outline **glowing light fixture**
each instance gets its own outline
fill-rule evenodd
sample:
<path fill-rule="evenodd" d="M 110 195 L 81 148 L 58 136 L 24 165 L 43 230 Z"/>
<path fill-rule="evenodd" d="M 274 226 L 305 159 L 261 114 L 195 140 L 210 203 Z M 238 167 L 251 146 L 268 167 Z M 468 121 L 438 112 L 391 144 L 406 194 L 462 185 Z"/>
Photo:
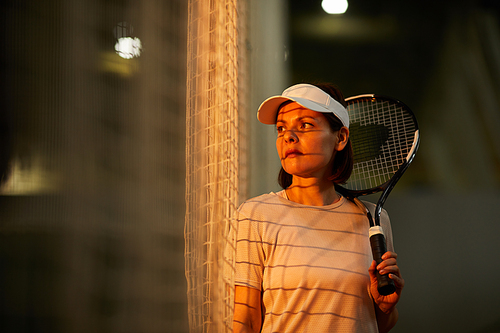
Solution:
<path fill-rule="evenodd" d="M 139 57 L 141 53 L 142 49 L 142 44 L 139 38 L 123 37 L 118 39 L 117 43 L 115 45 L 115 50 L 117 54 L 121 57 L 125 59 L 130 59 L 134 57 Z"/>
<path fill-rule="evenodd" d="M 348 1 L 346 0 L 323 0 L 321 5 L 324 11 L 329 14 L 342 14 L 346 12 L 348 7 Z"/>
<path fill-rule="evenodd" d="M 113 31 L 115 37 L 117 41 L 115 44 L 115 50 L 117 54 L 121 57 L 125 59 L 130 59 L 135 57 L 139 57 L 142 51 L 142 44 L 140 39 L 136 37 L 132 37 L 134 32 L 133 26 L 127 22 L 119 22 L 115 27 Z"/>

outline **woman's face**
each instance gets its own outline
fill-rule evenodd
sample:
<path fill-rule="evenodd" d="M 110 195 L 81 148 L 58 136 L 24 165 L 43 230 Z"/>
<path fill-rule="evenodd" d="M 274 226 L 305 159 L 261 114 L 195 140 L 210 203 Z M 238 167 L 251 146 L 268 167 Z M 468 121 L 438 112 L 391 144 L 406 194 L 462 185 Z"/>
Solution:
<path fill-rule="evenodd" d="M 328 121 L 322 113 L 310 110 L 300 105 L 295 102 L 291 102 L 283 106 L 279 111 L 276 126 L 278 134 L 276 144 L 282 166 L 286 172 L 296 177 L 309 178 L 313 177 L 318 178 L 326 178 L 331 175 L 332 166 L 335 152 L 343 148 L 342 141 L 342 134 L 339 139 L 339 133 L 344 131 L 333 132 L 330 127 Z"/>

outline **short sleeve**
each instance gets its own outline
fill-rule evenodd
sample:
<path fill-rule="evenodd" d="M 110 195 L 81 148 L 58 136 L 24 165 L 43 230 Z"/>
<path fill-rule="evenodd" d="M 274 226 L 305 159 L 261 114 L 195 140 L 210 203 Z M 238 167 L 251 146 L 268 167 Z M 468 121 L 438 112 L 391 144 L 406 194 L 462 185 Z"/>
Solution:
<path fill-rule="evenodd" d="M 235 285 L 246 286 L 261 290 L 262 288 L 262 284 L 264 265 L 264 252 L 262 244 L 263 244 L 261 234 L 259 231 L 259 222 L 248 217 L 242 211 L 242 207 L 240 207 L 237 223 L 238 223 L 236 242 L 235 278 Z"/>

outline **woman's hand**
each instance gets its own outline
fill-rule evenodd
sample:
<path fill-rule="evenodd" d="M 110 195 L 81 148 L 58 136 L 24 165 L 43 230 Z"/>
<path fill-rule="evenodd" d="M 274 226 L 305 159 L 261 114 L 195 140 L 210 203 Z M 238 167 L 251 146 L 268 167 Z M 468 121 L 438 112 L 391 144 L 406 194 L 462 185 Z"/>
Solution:
<path fill-rule="evenodd" d="M 401 293 L 405 283 L 403 278 L 401 276 L 400 270 L 397 264 L 397 254 L 389 251 L 382 255 L 383 260 L 377 267 L 375 261 L 373 261 L 369 269 L 371 284 L 370 288 L 373 299 L 380 311 L 386 314 L 390 314 L 394 309 L 400 298 Z M 376 269 L 383 275 L 389 272 L 389 278 L 393 280 L 397 290 L 392 294 L 385 296 L 379 294 L 377 287 L 378 286 L 376 274 Z"/>

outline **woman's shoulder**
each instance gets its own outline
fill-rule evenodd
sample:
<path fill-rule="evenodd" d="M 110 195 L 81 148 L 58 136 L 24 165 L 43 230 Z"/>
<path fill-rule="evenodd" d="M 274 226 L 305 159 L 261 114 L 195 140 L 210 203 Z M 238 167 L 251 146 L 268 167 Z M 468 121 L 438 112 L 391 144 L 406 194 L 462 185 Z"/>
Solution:
<path fill-rule="evenodd" d="M 240 206 L 240 208 L 244 206 L 271 203 L 280 202 L 280 198 L 283 196 L 279 194 L 282 192 L 271 192 L 269 193 L 264 194 L 245 200 Z"/>
<path fill-rule="evenodd" d="M 265 210 L 277 207 L 284 204 L 282 195 L 278 192 L 269 192 L 271 193 L 264 194 L 248 199 L 240 205 L 239 210 L 240 214 L 242 212 L 254 211 L 259 210 Z"/>

